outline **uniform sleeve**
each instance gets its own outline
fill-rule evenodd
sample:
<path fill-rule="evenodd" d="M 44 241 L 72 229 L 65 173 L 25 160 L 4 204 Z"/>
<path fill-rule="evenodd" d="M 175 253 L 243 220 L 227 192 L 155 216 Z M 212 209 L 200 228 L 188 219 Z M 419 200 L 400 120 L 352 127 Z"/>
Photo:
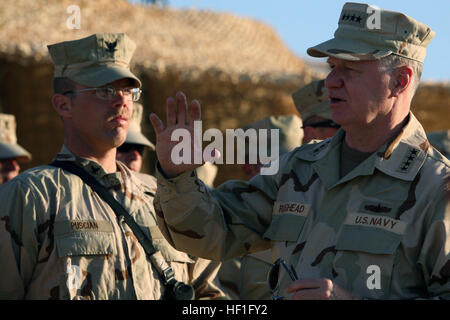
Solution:
<path fill-rule="evenodd" d="M 201 300 L 216 300 L 220 299 L 223 300 L 227 298 L 217 276 L 221 263 L 218 261 L 213 261 L 200 258 L 194 258 L 195 262 L 194 264 L 189 264 L 189 270 L 190 282 L 193 286 L 195 291 L 195 295 L 196 299 Z"/>
<path fill-rule="evenodd" d="M 427 230 L 420 255 L 419 262 L 427 284 L 429 297 L 433 299 L 450 299 L 450 194 L 440 193 L 438 199 L 430 208 L 432 218 L 429 223 L 430 227 Z"/>
<path fill-rule="evenodd" d="M 158 187 L 155 202 L 159 227 L 166 238 L 175 248 L 193 255 L 213 260 L 224 260 L 269 248 L 270 244 L 263 236 L 271 221 L 273 206 L 277 190 L 276 180 L 274 176 L 257 176 L 248 182 L 242 181 L 230 181 L 214 190 L 208 190 L 201 181 L 196 177 L 195 172 L 186 172 L 173 179 L 167 180 L 157 168 Z"/>
<path fill-rule="evenodd" d="M 241 262 L 242 258 L 238 258 L 232 259 L 223 262 L 219 271 L 218 274 L 219 281 L 221 285 L 229 299 L 234 300 L 240 300 L 241 285 L 240 287 L 241 266 Z"/>
<path fill-rule="evenodd" d="M 31 280 L 33 271 L 36 265 L 37 261 L 39 243 L 38 236 L 38 229 L 36 221 L 36 211 L 40 206 L 32 204 L 34 196 L 29 188 L 24 187 L 22 183 L 17 178 L 0 187 L 0 197 L 2 204 L 0 210 L 0 299 L 21 299 L 25 298 L 27 285 Z"/>

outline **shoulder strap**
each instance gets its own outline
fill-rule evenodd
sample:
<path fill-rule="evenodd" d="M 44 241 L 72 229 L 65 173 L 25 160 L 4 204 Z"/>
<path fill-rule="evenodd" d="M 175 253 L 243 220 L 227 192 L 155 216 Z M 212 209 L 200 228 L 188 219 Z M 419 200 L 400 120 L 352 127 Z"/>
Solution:
<path fill-rule="evenodd" d="M 150 239 L 145 234 L 133 218 L 113 196 L 107 189 L 98 182 L 95 178 L 82 168 L 78 166 L 72 161 L 62 161 L 54 160 L 50 165 L 61 168 L 78 176 L 96 192 L 104 201 L 108 203 L 115 213 L 117 217 L 123 217 L 125 222 L 130 228 L 143 248 L 147 256 L 156 268 L 166 284 L 170 282 L 175 281 L 173 269 L 166 262 L 159 251 L 155 249 Z"/>

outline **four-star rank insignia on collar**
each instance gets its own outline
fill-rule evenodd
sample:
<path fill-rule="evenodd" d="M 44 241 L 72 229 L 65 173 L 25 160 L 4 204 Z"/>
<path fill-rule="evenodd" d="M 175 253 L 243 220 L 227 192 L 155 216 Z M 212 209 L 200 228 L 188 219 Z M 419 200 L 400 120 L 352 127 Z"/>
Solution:
<path fill-rule="evenodd" d="M 399 168 L 398 167 L 398 171 L 406 173 L 407 172 L 408 172 L 412 164 L 417 157 L 419 153 L 419 150 L 414 148 L 410 148 L 406 153 L 403 159 Z"/>

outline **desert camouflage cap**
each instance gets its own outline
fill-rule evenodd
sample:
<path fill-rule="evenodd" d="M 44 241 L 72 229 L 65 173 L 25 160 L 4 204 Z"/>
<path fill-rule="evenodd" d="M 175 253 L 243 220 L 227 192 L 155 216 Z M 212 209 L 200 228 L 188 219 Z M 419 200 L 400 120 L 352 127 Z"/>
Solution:
<path fill-rule="evenodd" d="M 427 136 L 430 143 L 432 145 L 446 157 L 450 159 L 450 130 L 445 130 L 447 131 L 440 131 L 428 133 Z"/>
<path fill-rule="evenodd" d="M 423 62 L 426 55 L 426 47 L 434 37 L 435 33 L 430 27 L 402 13 L 380 9 L 374 6 L 366 4 L 349 2 L 344 4 L 338 23 L 338 29 L 335 31 L 334 38 L 308 49 L 307 53 L 314 57 L 320 57 L 333 56 L 340 59 L 353 61 L 372 60 L 379 59 L 394 54 L 410 59 Z"/>
<path fill-rule="evenodd" d="M 21 162 L 23 162 L 31 160 L 31 154 L 18 144 L 17 145 L 16 128 L 16 120 L 14 115 L 0 113 L 0 160 L 7 159 L 16 159 Z"/>
<path fill-rule="evenodd" d="M 317 80 L 310 83 L 292 94 L 295 106 L 299 112 L 304 123 L 308 119 L 313 116 L 319 116 L 326 119 L 332 119 L 332 113 L 331 109 L 329 105 L 328 92 L 324 84 L 324 80 Z"/>
<path fill-rule="evenodd" d="M 132 117 L 130 121 L 126 139 L 124 143 L 142 145 L 148 147 L 152 150 L 155 150 L 155 145 L 146 138 L 142 133 L 141 124 L 143 113 L 143 108 L 142 104 L 134 102 Z"/>
<path fill-rule="evenodd" d="M 303 136 L 302 122 L 301 118 L 296 115 L 280 115 L 278 116 L 270 116 L 255 122 L 249 125 L 244 128 L 245 130 L 251 128 L 258 130 L 261 129 L 279 129 L 279 154 L 281 155 L 288 152 L 301 145 L 301 143 Z M 269 140 L 267 147 L 270 149 L 271 145 Z M 268 131 L 267 136 L 270 141 L 270 134 Z"/>
<path fill-rule="evenodd" d="M 141 82 L 130 70 L 130 62 L 136 47 L 135 43 L 125 34 L 121 33 L 104 33 L 100 34 L 95 34 L 85 38 L 48 45 L 48 49 L 55 66 L 54 77 L 66 77 L 78 83 L 91 87 L 98 87 L 123 78 L 128 78 L 133 79 L 136 87 L 141 87 Z"/>

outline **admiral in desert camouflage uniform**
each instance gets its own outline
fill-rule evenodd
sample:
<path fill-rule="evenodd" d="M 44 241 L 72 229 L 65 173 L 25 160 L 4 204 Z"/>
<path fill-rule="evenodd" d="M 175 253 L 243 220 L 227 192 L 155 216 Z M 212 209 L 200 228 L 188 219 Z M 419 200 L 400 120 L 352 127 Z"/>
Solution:
<path fill-rule="evenodd" d="M 193 172 L 194 164 L 174 165 L 170 160 L 170 135 L 173 130 L 187 122 L 187 98 L 181 93 L 167 103 L 168 122 L 166 128 L 155 114 L 150 117 L 157 134 L 156 150 L 159 160 L 157 175 L 158 185 L 155 207 L 162 232 L 177 249 L 212 259 L 225 259 L 271 248 L 273 260 L 283 257 L 291 274 L 297 273 L 298 281 L 281 268 L 273 286 L 273 295 L 294 299 L 450 299 L 450 235 L 450 199 L 444 196 L 445 180 L 450 174 L 450 162 L 429 144 L 423 128 L 410 110 L 410 103 L 418 84 L 427 46 L 435 34 L 428 26 L 401 13 L 384 10 L 379 10 L 379 28 L 374 28 L 367 4 L 345 3 L 334 38 L 309 49 L 311 56 L 327 57 L 332 70 L 324 81 L 328 92 L 333 121 L 342 127 L 334 136 L 321 142 L 304 145 L 281 157 L 278 173 L 272 176 L 259 175 L 248 182 L 230 181 L 212 191 L 204 190 Z M 199 102 L 192 101 L 189 121 L 201 119 Z"/>
<path fill-rule="evenodd" d="M 164 284 L 155 267 L 146 256 L 141 245 L 122 217 L 118 219 L 111 207 L 77 176 L 54 166 L 45 165 L 29 169 L 1 187 L 0 196 L 2 203 L 0 214 L 0 299 L 160 299 L 164 293 Z M 219 264 L 211 265 L 209 261 L 192 257 L 173 249 L 163 237 L 156 225 L 156 218 L 152 204 L 156 183 L 144 183 L 121 162 L 116 162 L 116 148 L 125 141 L 134 101 L 139 100 L 141 82 L 129 69 L 129 63 L 135 48 L 134 42 L 124 34 L 95 34 L 86 38 L 49 45 L 49 51 L 55 65 L 54 94 L 52 104 L 64 122 L 64 144 L 56 159 L 65 162 L 70 161 L 83 168 L 96 178 L 130 214 L 147 236 L 151 236 L 162 269 L 171 264 L 176 280 L 191 284 L 195 290 L 196 298 L 212 298 L 222 296 L 222 292 L 213 283 Z"/>

